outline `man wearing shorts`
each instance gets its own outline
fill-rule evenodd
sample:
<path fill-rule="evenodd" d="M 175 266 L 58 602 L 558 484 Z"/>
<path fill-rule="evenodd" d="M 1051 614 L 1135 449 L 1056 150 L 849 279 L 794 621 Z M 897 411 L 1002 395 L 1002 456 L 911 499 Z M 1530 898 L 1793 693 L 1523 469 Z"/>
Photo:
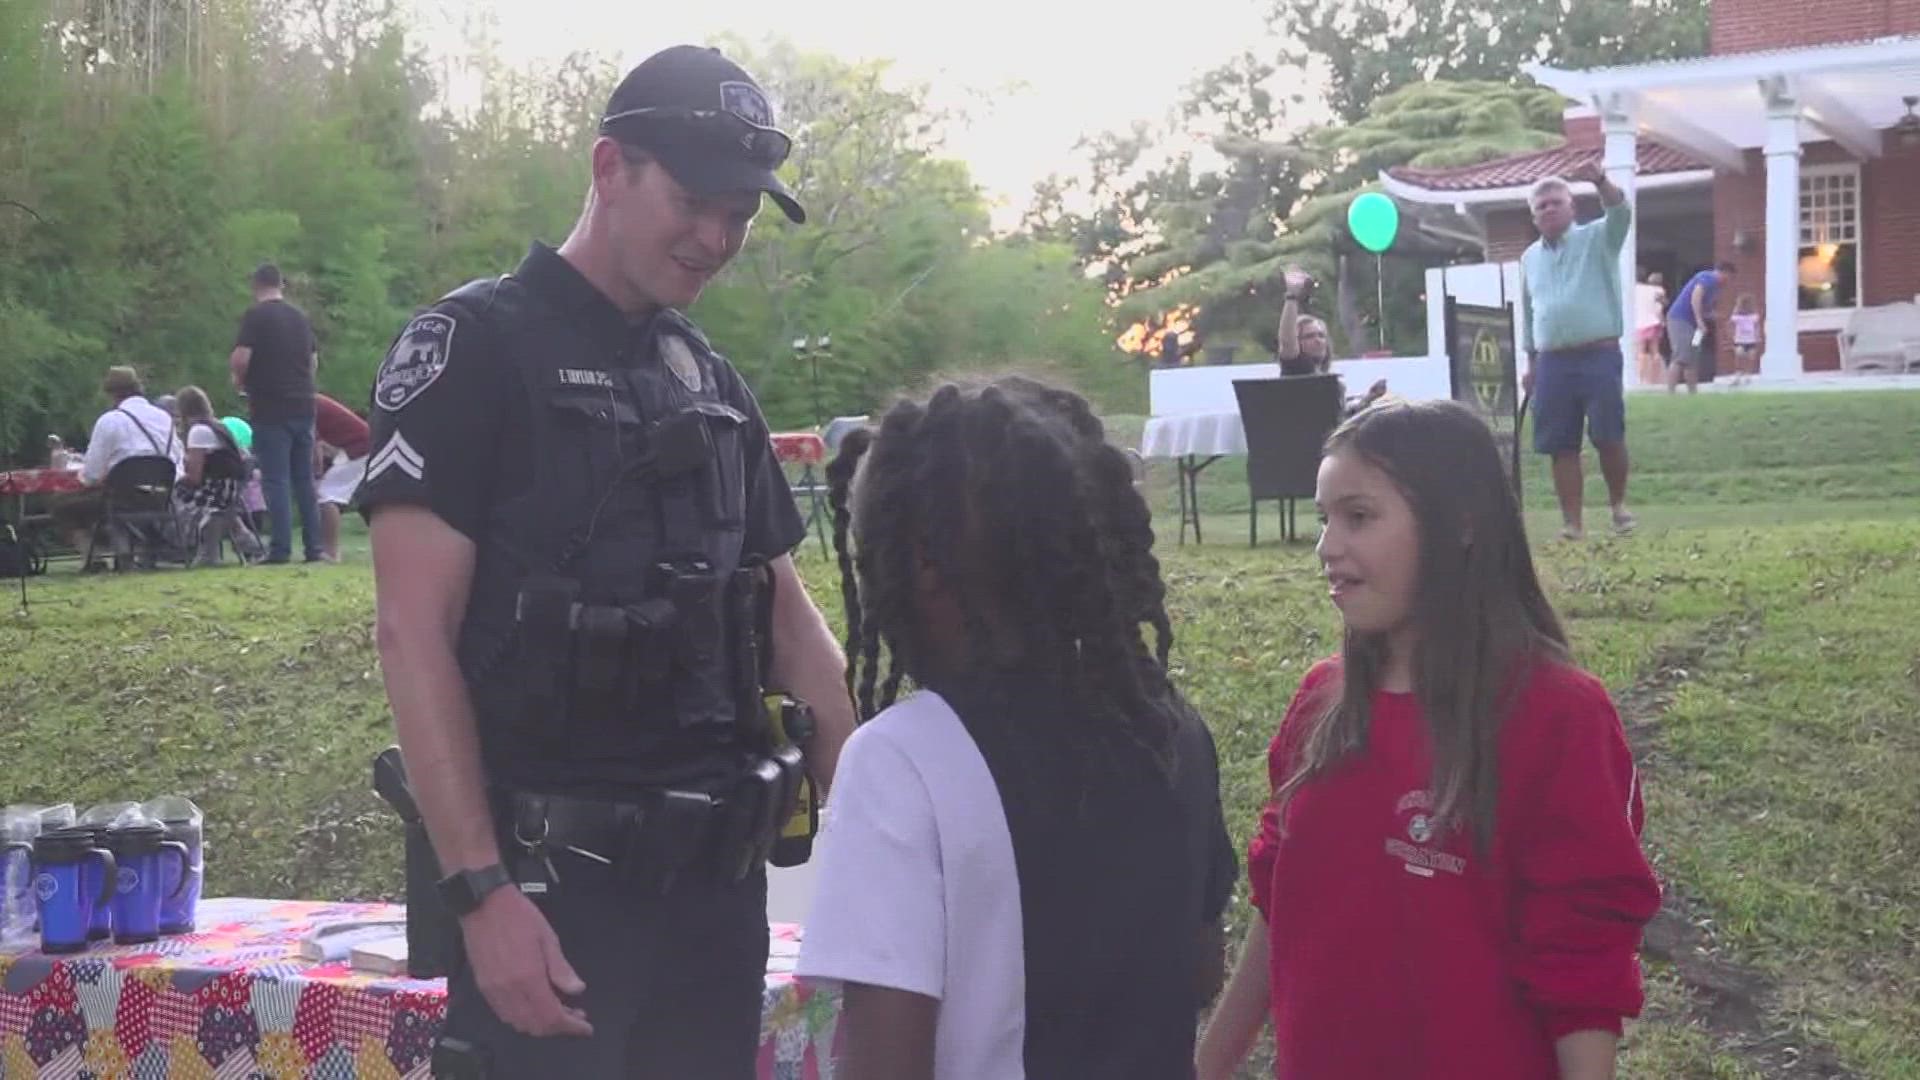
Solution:
<path fill-rule="evenodd" d="M 1734 263 L 1723 261 L 1712 268 L 1698 272 L 1683 286 L 1666 314 L 1666 326 L 1672 349 L 1672 360 L 1667 379 L 1669 393 L 1674 392 L 1683 376 L 1691 393 L 1696 393 L 1704 361 L 1711 359 L 1709 351 L 1716 347 L 1713 333 L 1715 314 L 1720 290 L 1736 272 Z"/>
<path fill-rule="evenodd" d="M 342 508 L 349 505 L 365 471 L 370 445 L 370 428 L 366 421 L 342 404 L 323 394 L 315 394 L 315 423 L 318 445 L 324 449 L 317 455 L 321 469 L 315 486 L 322 522 L 322 560 L 329 562 L 339 562 L 339 533 Z"/>
<path fill-rule="evenodd" d="M 1551 457 L 1554 486 L 1563 516 L 1562 539 L 1577 540 L 1584 536 L 1581 443 L 1584 434 L 1595 446 L 1609 495 L 1613 530 L 1625 534 L 1636 522 L 1625 506 L 1629 461 L 1625 440 L 1623 357 L 1618 339 L 1624 334 L 1619 260 L 1632 217 L 1623 192 L 1609 181 L 1597 163 L 1587 162 L 1565 179 L 1550 177 L 1536 183 L 1528 201 L 1540 236 L 1521 256 L 1524 304 L 1519 333 L 1530 362 L 1525 381 L 1533 393 L 1534 449 Z M 1605 216 L 1576 226 L 1570 181 L 1591 182 L 1598 188 Z"/>

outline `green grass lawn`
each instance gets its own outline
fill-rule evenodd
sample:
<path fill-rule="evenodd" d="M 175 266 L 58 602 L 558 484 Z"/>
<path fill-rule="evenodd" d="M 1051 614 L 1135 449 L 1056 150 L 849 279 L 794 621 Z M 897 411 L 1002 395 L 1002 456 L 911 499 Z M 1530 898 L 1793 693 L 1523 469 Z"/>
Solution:
<path fill-rule="evenodd" d="M 1644 530 L 1634 538 L 1537 547 L 1549 590 L 1570 625 L 1580 659 L 1615 689 L 1646 770 L 1650 848 L 1690 936 L 1683 956 L 1650 958 L 1650 1012 L 1630 1033 L 1624 1075 L 1649 1078 L 1832 1075 L 1920 1079 L 1920 783 L 1920 481 L 1920 393 L 1633 397 L 1630 410 Z M 362 535 L 353 535 L 345 565 L 35 579 L 32 617 L 0 619 L 0 802 L 67 799 L 80 803 L 177 791 L 195 796 L 210 813 L 209 890 L 217 893 L 322 897 L 394 896 L 400 888 L 398 828 L 368 789 L 368 758 L 392 739 L 370 629 L 372 587 Z M 1265 795 L 1264 748 L 1301 673 L 1334 646 L 1336 627 L 1308 544 L 1246 546 L 1243 478 L 1228 461 L 1207 472 L 1208 545 L 1172 545 L 1171 482 L 1154 491 L 1176 630 L 1178 675 L 1217 733 L 1231 824 L 1242 842 Z M 812 588 L 837 617 L 836 583 L 811 543 L 802 554 Z M 1550 494 L 1533 466 L 1527 491 L 1536 536 L 1551 535 Z M 1738 973 L 1736 1001 L 1700 970 L 1707 962 Z M 1836 1060 L 1846 1073 L 1800 1071 L 1812 1060 Z"/>
<path fill-rule="evenodd" d="M 1645 392 L 1627 395 L 1629 442 L 1634 468 L 1629 500 L 1637 507 L 1658 508 L 1656 523 L 1710 523 L 1730 511 L 1764 524 L 1774 520 L 1825 516 L 1838 504 L 1866 503 L 1883 509 L 1892 501 L 1920 498 L 1920 391 L 1812 393 L 1717 393 L 1693 398 Z M 1212 528 L 1222 539 L 1246 537 L 1245 459 L 1224 458 L 1205 469 L 1200 494 L 1204 514 L 1240 516 L 1240 521 Z M 1528 452 L 1524 469 L 1523 504 L 1532 512 L 1551 516 L 1554 500 L 1545 460 Z M 1155 508 L 1174 523 L 1176 502 L 1172 462 L 1154 461 L 1148 469 Z M 1116 441 L 1137 446 L 1143 419 L 1123 416 L 1112 423 Z M 1605 490 L 1589 451 L 1587 506 L 1605 511 Z M 1279 537 L 1268 503 L 1261 535 Z M 1530 446 L 1531 423 L 1522 434 Z"/>

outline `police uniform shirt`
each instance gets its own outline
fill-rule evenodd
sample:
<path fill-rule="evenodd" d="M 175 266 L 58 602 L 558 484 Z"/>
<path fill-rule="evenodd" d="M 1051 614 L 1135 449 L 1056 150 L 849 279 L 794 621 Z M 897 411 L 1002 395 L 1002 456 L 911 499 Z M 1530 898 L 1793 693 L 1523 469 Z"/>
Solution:
<path fill-rule="evenodd" d="M 1189 715 L 1176 733 L 1173 783 L 1145 766 L 1132 775 L 1104 769 L 1084 793 L 1063 791 L 1056 778 L 1033 766 L 1033 743 L 1017 733 L 1059 728 L 1067 698 L 1036 679 L 987 693 L 980 687 L 917 692 L 859 728 L 843 750 L 827 820 L 817 846 L 818 884 L 797 969 L 804 979 L 831 985 L 850 981 L 922 994 L 941 1001 L 935 1037 L 935 1080 L 1084 1076 L 1153 1080 L 1190 1074 L 1199 1001 L 1196 986 L 1202 927 L 1218 921 L 1230 898 L 1238 867 L 1220 808 L 1215 750 L 1205 726 Z"/>
<path fill-rule="evenodd" d="M 523 492 L 534 479 L 528 433 L 530 407 L 516 374 L 502 366 L 459 308 L 443 301 L 412 321 L 393 347 L 414 354 L 408 370 L 369 411 L 372 437 L 367 476 L 355 496 L 355 506 L 368 518 L 377 506 L 400 503 L 426 507 L 477 544 L 490 503 Z M 750 418 L 745 553 L 772 557 L 789 553 L 805 539 L 805 525 L 771 445 L 770 432 L 754 397 L 728 362 L 720 360 L 721 398 Z M 547 302 L 578 315 L 606 345 L 609 360 L 632 332 L 629 319 L 550 246 L 536 243 L 513 275 Z"/>
<path fill-rule="evenodd" d="M 377 379 L 369 414 L 372 447 L 354 504 L 369 520 L 380 506 L 403 504 L 425 507 L 482 548 L 482 564 L 495 512 L 503 502 L 527 495 L 535 482 L 533 401 L 524 380 L 465 301 L 447 299 L 415 317 L 395 341 Z M 668 362 L 638 347 L 642 330 L 550 246 L 536 243 L 511 277 L 498 286 L 522 290 L 521 305 L 557 315 L 575 331 L 566 337 L 591 344 L 594 355 L 555 358 L 557 377 L 632 364 Z M 770 432 L 754 397 L 728 361 L 714 353 L 693 379 L 714 378 L 713 395 L 745 416 L 742 477 L 745 489 L 742 555 L 774 558 L 791 552 L 806 538 L 806 528 L 772 446 Z M 509 761 L 528 748 L 514 744 L 515 734 L 482 727 L 482 739 L 490 763 Z M 563 535 L 579 522 L 540 522 Z"/>

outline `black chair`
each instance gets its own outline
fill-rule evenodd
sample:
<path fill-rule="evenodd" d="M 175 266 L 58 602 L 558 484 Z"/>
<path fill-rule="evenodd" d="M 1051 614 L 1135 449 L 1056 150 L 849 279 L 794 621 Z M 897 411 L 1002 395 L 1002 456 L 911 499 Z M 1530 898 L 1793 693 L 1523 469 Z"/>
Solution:
<path fill-rule="evenodd" d="M 1338 377 L 1328 374 L 1271 379 L 1235 380 L 1234 385 L 1248 452 L 1249 518 L 1250 545 L 1257 544 L 1258 505 L 1265 500 L 1281 501 L 1283 530 L 1286 540 L 1296 540 L 1296 500 L 1313 498 L 1323 445 L 1342 417 L 1342 386 Z"/>
<path fill-rule="evenodd" d="M 112 548 L 115 570 L 124 570 L 137 559 L 150 567 L 156 562 L 156 551 L 173 546 L 174 515 L 172 497 L 177 468 L 170 458 L 158 455 L 142 455 L 124 459 L 110 468 L 104 482 L 104 518 L 89 542 L 84 565 L 91 566 L 100 537 L 104 534 Z"/>

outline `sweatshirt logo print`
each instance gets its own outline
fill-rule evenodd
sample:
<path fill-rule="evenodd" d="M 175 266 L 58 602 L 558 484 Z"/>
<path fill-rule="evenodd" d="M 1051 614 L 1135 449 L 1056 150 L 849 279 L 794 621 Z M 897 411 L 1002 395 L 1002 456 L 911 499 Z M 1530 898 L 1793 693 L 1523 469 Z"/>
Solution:
<path fill-rule="evenodd" d="M 1428 842 L 1432 835 L 1431 820 L 1426 814 L 1417 814 L 1411 819 L 1407 830 L 1409 838 L 1417 844 Z"/>
<path fill-rule="evenodd" d="M 1385 850 L 1389 857 L 1402 861 L 1405 871 L 1420 877 L 1433 878 L 1438 871 L 1458 876 L 1464 873 L 1467 862 L 1465 858 L 1429 844 L 1435 838 L 1436 830 L 1431 814 L 1433 803 L 1431 791 L 1415 790 L 1405 794 L 1397 801 L 1395 817 L 1407 839 L 1392 834 L 1386 839 Z"/>

